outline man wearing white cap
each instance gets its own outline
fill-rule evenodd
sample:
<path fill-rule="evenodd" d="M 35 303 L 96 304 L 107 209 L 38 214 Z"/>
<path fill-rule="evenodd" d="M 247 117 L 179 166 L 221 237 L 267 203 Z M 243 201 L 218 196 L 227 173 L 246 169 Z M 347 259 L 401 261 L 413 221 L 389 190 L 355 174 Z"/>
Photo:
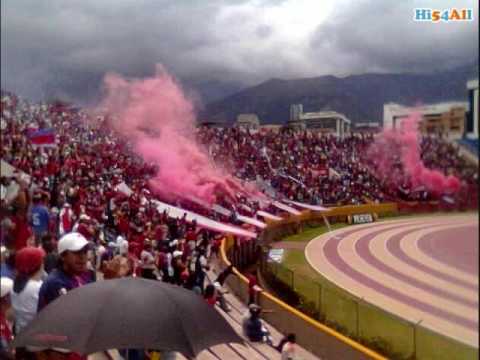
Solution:
<path fill-rule="evenodd" d="M 13 339 L 13 336 L 9 322 L 7 320 L 8 314 L 11 309 L 11 304 L 10 295 L 13 289 L 13 280 L 6 277 L 1 277 L 0 280 L 0 359 L 14 359 L 13 349 L 9 346 Z"/>
<path fill-rule="evenodd" d="M 87 265 L 88 259 L 87 255 L 89 243 L 85 237 L 79 233 L 73 232 L 65 235 L 58 241 L 58 254 L 60 258 L 59 265 L 56 269 L 51 272 L 41 287 L 39 296 L 38 311 L 63 294 L 73 289 L 95 280 L 94 272 L 88 270 Z"/>

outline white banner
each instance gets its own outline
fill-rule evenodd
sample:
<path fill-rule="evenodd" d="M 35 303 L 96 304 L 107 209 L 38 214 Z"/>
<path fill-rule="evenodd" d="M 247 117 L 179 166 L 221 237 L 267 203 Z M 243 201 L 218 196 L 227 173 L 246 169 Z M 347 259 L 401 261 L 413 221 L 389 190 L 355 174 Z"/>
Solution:
<path fill-rule="evenodd" d="M 204 216 L 179 208 L 173 206 L 159 201 L 154 199 L 158 212 L 162 212 L 166 210 L 168 215 L 172 217 L 181 218 L 186 214 L 186 219 L 190 222 L 196 220 L 197 224 L 202 227 L 219 232 L 228 233 L 249 238 L 256 238 L 257 234 L 253 232 L 245 230 L 239 227 L 228 224 L 224 224 L 210 219 Z"/>
<path fill-rule="evenodd" d="M 259 210 L 258 212 L 257 210 L 257 215 L 261 216 L 265 218 L 277 221 L 279 221 L 283 219 L 280 217 L 269 213 L 261 210 Z"/>
<path fill-rule="evenodd" d="M 238 214 L 237 215 L 237 219 L 242 222 L 256 226 L 262 229 L 266 228 L 267 225 L 263 222 L 257 219 L 252 218 Z"/>
<path fill-rule="evenodd" d="M 275 201 L 271 204 L 278 208 L 287 212 L 294 215 L 300 215 L 301 213 L 301 212 L 287 205 L 277 201 Z"/>
<path fill-rule="evenodd" d="M 330 209 L 320 206 L 316 205 L 312 205 L 298 202 L 292 201 L 287 199 L 283 200 L 283 201 L 297 206 L 303 208 L 315 211 L 330 211 Z"/>

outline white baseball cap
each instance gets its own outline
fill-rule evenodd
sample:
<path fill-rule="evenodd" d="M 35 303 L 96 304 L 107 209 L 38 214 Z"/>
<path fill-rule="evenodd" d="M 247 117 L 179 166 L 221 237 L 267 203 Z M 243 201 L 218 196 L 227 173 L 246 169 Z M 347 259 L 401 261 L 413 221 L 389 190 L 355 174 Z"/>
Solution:
<path fill-rule="evenodd" d="M 183 255 L 183 252 L 178 250 L 177 250 L 175 251 L 174 251 L 172 255 L 174 259 L 175 258 Z"/>
<path fill-rule="evenodd" d="M 7 277 L 1 277 L 0 280 L 0 298 L 2 298 L 6 296 L 12 292 L 13 288 L 13 280 Z"/>
<path fill-rule="evenodd" d="M 119 251 L 121 255 L 125 255 L 129 253 L 128 252 L 129 244 L 127 240 L 123 240 L 121 244 L 120 242 L 119 249 Z"/>
<path fill-rule="evenodd" d="M 61 255 L 65 251 L 70 251 L 75 252 L 81 250 L 89 244 L 88 240 L 81 234 L 76 232 L 72 232 L 65 235 L 59 240 L 57 248 L 58 250 L 58 254 Z"/>

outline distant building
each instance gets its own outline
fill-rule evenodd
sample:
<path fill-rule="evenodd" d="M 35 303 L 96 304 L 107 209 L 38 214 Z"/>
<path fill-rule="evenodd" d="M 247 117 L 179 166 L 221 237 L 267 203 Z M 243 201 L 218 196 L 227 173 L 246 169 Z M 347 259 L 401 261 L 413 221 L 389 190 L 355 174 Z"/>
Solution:
<path fill-rule="evenodd" d="M 271 131 L 276 132 L 278 132 L 282 129 L 282 125 L 274 124 L 265 124 L 260 126 L 260 130 Z"/>
<path fill-rule="evenodd" d="M 467 112 L 465 134 L 467 138 L 478 139 L 479 117 L 478 109 L 479 101 L 479 83 L 478 79 L 467 81 L 468 96 L 469 102 L 469 111 Z"/>
<path fill-rule="evenodd" d="M 332 111 L 308 112 L 304 114 L 302 104 L 295 104 L 290 106 L 290 119 L 288 123 L 288 126 L 296 128 L 303 128 L 315 130 L 327 134 L 334 134 L 341 137 L 350 132 L 351 122 L 346 116 L 340 113 Z"/>
<path fill-rule="evenodd" d="M 236 125 L 240 127 L 254 129 L 258 129 L 260 125 L 260 121 L 257 115 L 252 113 L 250 114 L 239 114 L 237 117 Z"/>
<path fill-rule="evenodd" d="M 401 125 L 402 120 L 408 118 L 413 111 L 419 111 L 422 116 L 422 120 L 419 126 L 420 131 L 426 135 L 443 134 L 453 139 L 457 139 L 463 136 L 465 125 L 465 119 L 466 113 L 469 107 L 468 103 L 464 102 L 446 102 L 416 107 L 408 107 L 393 103 L 384 104 L 383 127 L 386 129 L 399 129 Z"/>
<path fill-rule="evenodd" d="M 301 104 L 294 104 L 290 106 L 290 121 L 300 121 L 303 113 L 303 105 Z"/>
<path fill-rule="evenodd" d="M 382 127 L 380 123 L 376 122 L 365 122 L 361 123 L 355 123 L 353 127 L 353 131 L 356 132 L 377 132 L 381 131 Z"/>
<path fill-rule="evenodd" d="M 210 119 L 208 120 L 204 120 L 199 122 L 198 125 L 200 126 L 204 126 L 210 128 L 223 128 L 228 127 L 225 121 L 221 120 L 214 119 Z"/>

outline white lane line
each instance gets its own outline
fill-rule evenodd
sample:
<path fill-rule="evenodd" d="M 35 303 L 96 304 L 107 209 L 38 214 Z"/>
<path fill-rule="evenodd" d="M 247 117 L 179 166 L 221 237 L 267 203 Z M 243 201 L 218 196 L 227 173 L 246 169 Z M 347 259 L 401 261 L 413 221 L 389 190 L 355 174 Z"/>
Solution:
<path fill-rule="evenodd" d="M 367 229 L 346 237 L 341 241 L 338 247 L 338 255 L 350 266 L 376 282 L 387 288 L 413 297 L 417 300 L 431 306 L 462 318 L 466 320 L 471 320 L 475 321 L 478 317 L 478 310 L 464 305 L 449 299 L 439 297 L 423 289 L 381 271 L 367 262 L 359 255 L 355 249 L 355 245 L 358 240 L 371 232 Z M 381 238 L 384 241 L 393 236 L 406 230 L 404 227 L 399 229 L 387 230 L 376 236 Z"/>
<path fill-rule="evenodd" d="M 327 234 L 316 238 L 310 243 L 305 252 L 308 263 L 323 276 L 331 282 L 360 299 L 377 306 L 410 322 L 415 323 L 421 320 L 423 326 L 435 332 L 448 336 L 468 345 L 478 347 L 478 332 L 455 324 L 440 318 L 382 294 L 369 287 L 361 284 L 354 280 L 330 263 L 323 251 L 324 244 L 332 237 Z"/>
<path fill-rule="evenodd" d="M 425 235 L 428 231 L 427 228 L 412 235 L 408 235 L 401 239 L 400 243 L 400 247 L 405 254 L 428 267 L 429 267 L 437 271 L 478 287 L 478 275 L 476 276 L 444 263 L 438 261 L 420 251 L 418 244 L 419 239 Z"/>
<path fill-rule="evenodd" d="M 402 261 L 392 254 L 388 248 L 386 243 L 391 239 L 384 239 L 381 237 L 375 237 L 369 244 L 369 248 L 372 255 L 387 266 L 394 269 L 398 272 L 421 281 L 436 288 L 440 289 L 451 294 L 460 296 L 466 299 L 474 301 L 478 299 L 478 292 L 466 288 L 458 285 L 454 282 L 445 280 L 441 278 L 432 275 L 417 268 L 413 267 Z M 437 230 L 439 228 L 432 228 L 432 232 Z"/>

